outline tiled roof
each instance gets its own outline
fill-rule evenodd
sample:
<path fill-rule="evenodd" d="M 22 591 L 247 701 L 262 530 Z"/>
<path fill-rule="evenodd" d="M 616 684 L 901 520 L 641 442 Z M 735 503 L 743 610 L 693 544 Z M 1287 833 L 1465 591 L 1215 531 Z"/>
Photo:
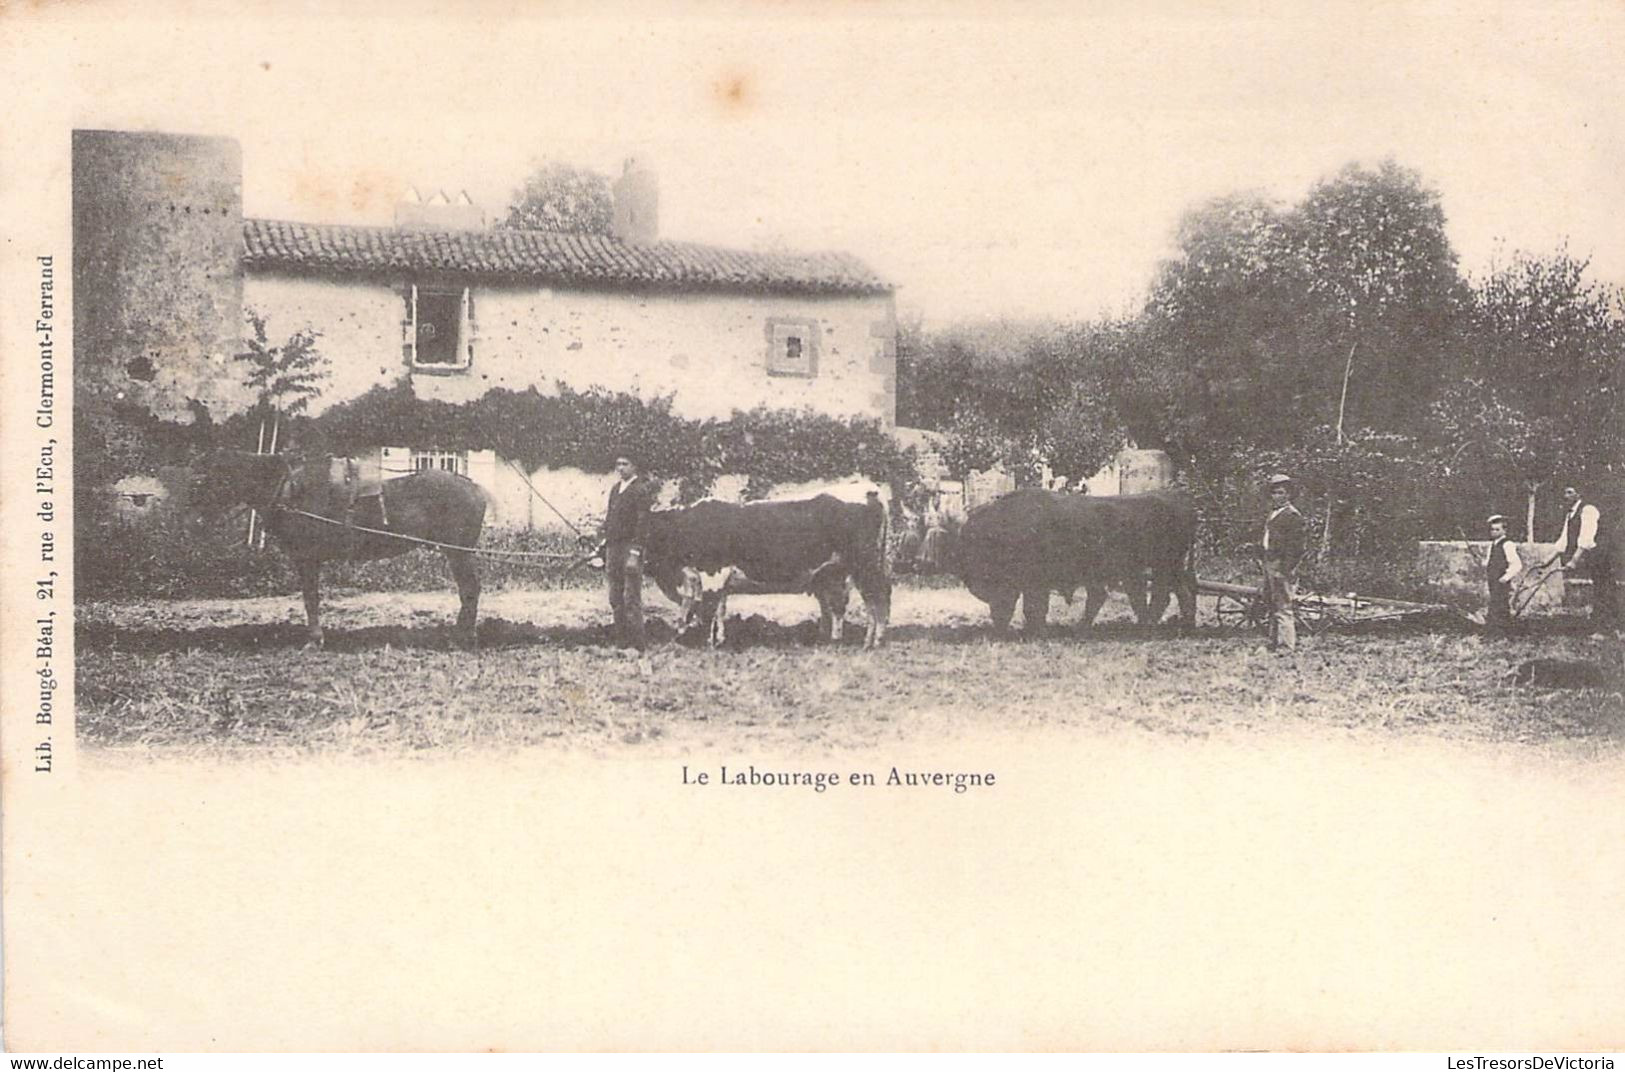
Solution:
<path fill-rule="evenodd" d="M 521 279 L 566 286 L 874 294 L 889 293 L 893 288 L 856 258 L 840 253 L 773 253 L 742 251 L 669 241 L 633 244 L 608 235 L 504 230 L 470 231 L 414 231 L 385 227 L 316 224 L 248 218 L 243 219 L 244 255 L 246 267 L 341 272 L 439 272 Z"/>

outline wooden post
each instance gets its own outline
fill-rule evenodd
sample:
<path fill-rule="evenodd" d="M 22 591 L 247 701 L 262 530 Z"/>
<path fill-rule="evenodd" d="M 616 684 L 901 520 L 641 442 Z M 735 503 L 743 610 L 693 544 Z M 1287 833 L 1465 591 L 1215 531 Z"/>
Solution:
<path fill-rule="evenodd" d="M 1328 558 L 1331 541 L 1335 496 L 1329 491 L 1327 497 L 1326 508 L 1320 544 L 1319 559 L 1322 563 Z"/>
<path fill-rule="evenodd" d="M 273 421 L 268 454 L 276 454 L 280 422 L 280 415 L 279 411 L 273 411 Z M 265 533 L 262 525 L 259 536 L 258 549 L 263 550 L 265 546 Z"/>
<path fill-rule="evenodd" d="M 1342 383 L 1336 429 L 1337 442 L 1340 446 L 1344 441 L 1344 419 L 1348 389 L 1352 368 L 1352 363 L 1358 344 L 1357 338 L 1350 348 L 1347 358 Z"/>
<path fill-rule="evenodd" d="M 253 547 L 255 543 L 255 535 L 257 520 L 257 513 L 251 506 L 249 514 L 249 520 L 247 536 L 247 545 Z M 263 418 L 259 427 L 256 454 L 264 454 L 264 449 L 266 428 Z"/>

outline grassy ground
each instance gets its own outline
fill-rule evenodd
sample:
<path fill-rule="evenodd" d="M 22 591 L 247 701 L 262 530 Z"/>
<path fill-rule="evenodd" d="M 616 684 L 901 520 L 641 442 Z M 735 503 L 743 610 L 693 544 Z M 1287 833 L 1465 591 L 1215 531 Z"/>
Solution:
<path fill-rule="evenodd" d="M 1465 629 L 1438 631 L 1393 627 L 1331 633 L 1307 641 L 1295 660 L 1272 657 L 1256 635 L 1204 627 L 1192 638 L 1141 630 L 1117 596 L 1087 635 L 1077 628 L 1078 607 L 1054 602 L 1051 634 L 1037 641 L 991 639 L 983 606 L 961 589 L 901 586 L 886 647 L 865 654 L 856 628 L 840 648 L 813 645 L 812 601 L 795 596 L 737 600 L 739 650 L 709 651 L 672 642 L 669 606 L 652 597 L 654 647 L 641 659 L 608 646 L 602 595 L 595 589 L 493 592 L 484 600 L 478 657 L 455 649 L 449 627 L 456 597 L 449 592 L 336 594 L 328 603 L 328 650 L 303 654 L 302 611 L 296 598 L 83 605 L 79 608 L 77 710 L 80 741 L 109 750 L 159 750 L 208 756 L 320 753 L 383 754 L 531 746 L 614 754 L 662 755 L 715 747 L 822 753 L 1035 729 L 1118 730 L 1185 737 L 1243 734 L 1394 734 L 1617 751 L 1625 741 L 1619 644 L 1559 631 L 1515 642 L 1487 642 Z M 1607 667 L 1610 688 L 1553 690 L 1510 687 L 1505 672 L 1533 656 L 1585 660 Z"/>

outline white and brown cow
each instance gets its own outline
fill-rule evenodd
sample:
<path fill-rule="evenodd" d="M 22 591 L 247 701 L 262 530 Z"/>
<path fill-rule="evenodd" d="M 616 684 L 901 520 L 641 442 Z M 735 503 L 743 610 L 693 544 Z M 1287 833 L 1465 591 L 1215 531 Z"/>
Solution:
<path fill-rule="evenodd" d="M 681 606 L 684 629 L 699 625 L 707 628 L 713 646 L 725 640 L 727 605 L 729 594 L 809 593 L 819 601 L 821 634 L 839 641 L 852 584 L 862 595 L 870 621 L 864 645 L 871 648 L 882 640 L 889 616 L 891 585 L 884 550 L 886 522 L 885 507 L 873 493 L 864 504 L 847 503 L 826 494 L 804 501 L 737 504 L 713 501 L 651 514 L 645 553 L 645 569 L 669 598 Z"/>

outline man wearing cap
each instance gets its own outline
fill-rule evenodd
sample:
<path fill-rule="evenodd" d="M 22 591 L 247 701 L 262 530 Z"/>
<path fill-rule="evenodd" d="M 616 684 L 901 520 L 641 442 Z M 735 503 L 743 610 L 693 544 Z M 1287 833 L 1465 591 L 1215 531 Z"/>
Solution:
<path fill-rule="evenodd" d="M 617 455 L 614 468 L 619 481 L 611 488 L 602 534 L 605 544 L 604 557 L 610 604 L 617 638 L 621 645 L 643 650 L 645 643 L 642 597 L 642 556 L 648 528 L 648 516 L 656 494 L 655 483 L 640 474 L 637 464 L 627 453 Z"/>
<path fill-rule="evenodd" d="M 1486 633 L 1491 636 L 1507 636 L 1515 631 L 1511 607 L 1512 581 L 1523 569 L 1516 547 L 1507 537 L 1506 518 L 1496 513 L 1487 519 L 1492 539 L 1485 565 L 1488 594 L 1488 607 L 1486 617 Z"/>
<path fill-rule="evenodd" d="M 1271 611 L 1270 650 L 1278 652 L 1291 652 L 1296 650 L 1295 607 L 1296 573 L 1305 550 L 1305 521 L 1292 502 L 1294 487 L 1291 477 L 1276 473 L 1268 479 L 1272 510 L 1266 521 L 1262 543 L 1266 593 Z"/>
<path fill-rule="evenodd" d="M 1569 574 L 1589 576 L 1592 582 L 1592 625 L 1599 630 L 1610 630 L 1619 628 L 1618 594 L 1615 585 L 1613 565 L 1607 546 L 1598 544 L 1598 533 L 1601 517 L 1597 507 L 1583 500 L 1576 488 L 1570 486 L 1563 489 L 1563 497 L 1566 509 L 1564 524 L 1557 540 L 1558 551 L 1545 565 L 1549 567 L 1561 560 L 1564 571 Z"/>

